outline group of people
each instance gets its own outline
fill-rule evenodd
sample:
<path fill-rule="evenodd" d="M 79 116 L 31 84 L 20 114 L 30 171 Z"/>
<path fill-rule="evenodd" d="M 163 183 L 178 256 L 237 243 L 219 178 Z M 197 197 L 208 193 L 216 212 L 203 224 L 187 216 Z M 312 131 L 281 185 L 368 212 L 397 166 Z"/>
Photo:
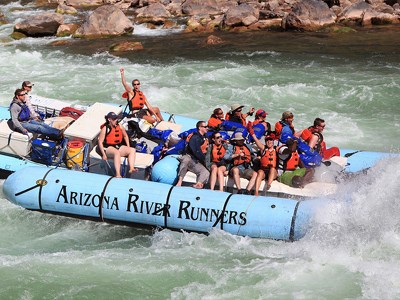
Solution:
<path fill-rule="evenodd" d="M 224 191 L 224 177 L 229 174 L 233 179 L 239 194 L 252 194 L 254 189 L 254 195 L 258 195 L 262 181 L 266 180 L 266 190 L 268 190 L 275 179 L 293 187 L 302 187 L 313 180 L 314 168 L 319 165 L 323 159 L 328 159 L 336 155 L 340 155 L 339 149 L 335 147 L 326 149 L 322 133 L 325 127 L 325 121 L 320 118 L 316 118 L 313 125 L 301 131 L 295 131 L 293 123 L 294 117 L 293 113 L 285 110 L 280 120 L 274 125 L 276 130 L 272 131 L 270 122 L 265 121 L 268 113 L 262 109 L 256 110 L 254 122 L 247 121 L 247 117 L 254 114 L 255 109 L 251 107 L 248 113 L 242 113 L 243 105 L 233 104 L 230 111 L 224 115 L 222 108 L 216 108 L 207 122 L 199 121 L 196 125 L 196 132 L 187 138 L 187 145 L 185 153 L 182 157 L 179 170 L 178 186 L 182 184 L 183 178 L 189 170 L 197 175 L 197 181 L 192 187 L 203 188 L 208 182 L 210 187 L 213 191 L 218 181 L 219 191 Z M 231 138 L 224 136 L 224 130 L 226 126 L 235 130 Z M 240 178 L 248 179 L 247 187 L 242 188 Z"/>
<path fill-rule="evenodd" d="M 266 191 L 270 188 L 273 181 L 277 180 L 294 187 L 302 187 L 311 181 L 313 176 L 313 166 L 318 164 L 315 159 L 310 163 L 305 153 L 319 156 L 317 160 L 327 159 L 340 154 L 337 147 L 326 149 L 322 133 L 325 127 L 325 121 L 320 118 L 316 118 L 313 125 L 301 131 L 295 131 L 293 123 L 294 115 L 289 111 L 285 111 L 273 130 L 270 123 L 266 120 L 268 113 L 262 109 L 255 111 L 254 107 L 244 114 L 242 110 L 245 106 L 238 104 L 233 104 L 230 111 L 225 114 L 221 108 L 216 108 L 207 122 L 199 121 L 196 125 L 196 130 L 186 137 L 186 146 L 180 158 L 177 187 L 182 185 L 184 177 L 188 171 L 195 173 L 197 178 L 193 188 L 204 188 L 208 183 L 210 189 L 214 190 L 217 184 L 220 191 L 224 190 L 225 176 L 230 175 L 233 179 L 239 194 L 251 194 L 258 195 L 262 180 L 266 181 Z M 105 123 L 101 125 L 97 151 L 103 160 L 113 159 L 117 177 L 121 177 L 120 168 L 120 157 L 128 157 L 129 173 L 137 171 L 135 164 L 136 150 L 130 146 L 129 136 L 123 126 L 118 123 L 119 116 L 110 111 L 105 117 Z M 34 85 L 28 81 L 24 81 L 21 89 L 17 89 L 10 105 L 11 118 L 14 129 L 24 134 L 30 132 L 42 134 L 54 139 L 61 138 L 63 132 L 44 123 L 31 105 L 29 93 Z M 151 106 L 141 89 L 139 79 L 134 79 L 131 87 L 126 81 L 123 67 L 120 71 L 122 83 L 125 89 L 123 96 L 127 99 L 130 116 L 145 120 L 150 124 L 162 121 L 162 116 L 158 107 Z M 247 187 L 242 187 L 240 178 L 248 179 Z M 255 118 L 252 123 L 246 119 L 255 113 Z M 225 131 L 235 131 L 230 138 Z"/>
<path fill-rule="evenodd" d="M 32 133 L 41 134 L 46 136 L 51 139 L 57 140 L 62 139 L 63 135 L 63 131 L 56 128 L 50 126 L 43 122 L 40 116 L 35 110 L 31 102 L 31 99 L 29 94 L 32 90 L 34 84 L 29 81 L 24 81 L 21 88 L 15 90 L 14 97 L 11 102 L 9 107 L 10 111 L 11 119 L 10 126 L 12 130 L 17 131 L 28 136 L 28 132 Z"/>

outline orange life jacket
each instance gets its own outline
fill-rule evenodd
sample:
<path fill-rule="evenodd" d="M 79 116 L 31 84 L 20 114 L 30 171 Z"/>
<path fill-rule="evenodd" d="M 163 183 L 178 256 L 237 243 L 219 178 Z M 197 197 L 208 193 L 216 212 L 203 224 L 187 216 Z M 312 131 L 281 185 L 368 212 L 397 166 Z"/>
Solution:
<path fill-rule="evenodd" d="M 119 124 L 115 127 L 113 127 L 105 123 L 106 124 L 101 125 L 100 129 L 101 127 L 102 129 L 105 125 L 106 127 L 106 132 L 105 139 L 103 143 L 104 147 L 119 145 L 122 143 L 123 137 L 122 130 Z"/>
<path fill-rule="evenodd" d="M 261 166 L 264 169 L 276 168 L 277 160 L 276 150 L 274 149 L 271 151 L 267 150 L 269 149 L 264 149 L 264 151 L 262 155 L 260 160 Z"/>
<path fill-rule="evenodd" d="M 234 158 L 233 163 L 236 166 L 243 164 L 249 164 L 251 161 L 251 153 L 247 146 L 243 145 L 244 146 L 236 146 L 235 145 L 233 154 L 238 154 L 242 151 L 243 151 L 245 155 L 243 157 L 241 156 L 240 155 Z"/>
<path fill-rule="evenodd" d="M 298 168 L 300 159 L 297 150 L 294 152 L 292 152 L 291 156 L 286 160 L 279 159 L 279 168 L 285 171 L 292 171 Z M 276 151 L 278 151 L 281 146 L 277 148 Z"/>
<path fill-rule="evenodd" d="M 220 119 L 215 117 L 210 117 L 210 119 L 208 121 L 208 126 L 211 127 L 215 127 L 219 126 L 222 122 L 223 120 Z"/>
<path fill-rule="evenodd" d="M 138 110 L 144 108 L 146 98 L 142 91 L 133 91 L 134 95 L 131 99 L 128 99 L 129 106 L 131 111 L 136 110 Z"/>
<path fill-rule="evenodd" d="M 320 154 L 322 155 L 323 153 L 323 144 L 325 144 L 323 140 L 323 135 L 320 133 L 315 131 L 315 128 L 312 126 L 308 128 L 303 130 L 301 137 L 306 143 L 309 143 L 310 139 L 311 139 L 312 135 L 316 135 L 318 138 L 316 145 L 314 146 L 314 150 L 315 150 Z"/>
<path fill-rule="evenodd" d="M 216 163 L 221 162 L 221 161 L 224 156 L 226 152 L 226 150 L 223 144 L 222 144 L 219 146 L 218 146 L 214 144 L 212 146 L 211 157 L 211 161 Z"/>
<path fill-rule="evenodd" d="M 245 128 L 247 123 L 246 120 L 246 119 L 244 115 L 245 114 L 241 114 L 240 116 L 240 120 L 239 121 L 238 119 L 238 123 L 242 124 Z M 237 120 L 234 120 L 232 121 L 233 114 L 232 114 L 228 112 L 225 117 L 225 120 L 229 121 L 236 122 Z"/>

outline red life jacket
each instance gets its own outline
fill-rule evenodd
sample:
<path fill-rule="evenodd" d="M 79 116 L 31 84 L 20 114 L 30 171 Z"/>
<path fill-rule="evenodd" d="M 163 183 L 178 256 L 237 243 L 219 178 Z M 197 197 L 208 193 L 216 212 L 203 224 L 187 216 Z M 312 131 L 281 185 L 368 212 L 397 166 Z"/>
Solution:
<path fill-rule="evenodd" d="M 249 164 L 251 161 L 251 153 L 247 146 L 243 145 L 244 146 L 236 146 L 235 145 L 233 154 L 238 154 L 242 151 L 243 151 L 245 155 L 243 157 L 241 156 L 240 155 L 234 158 L 233 161 L 234 166 L 237 166 L 243 164 Z"/>
<path fill-rule="evenodd" d="M 211 157 L 211 161 L 216 163 L 221 162 L 221 161 L 224 156 L 226 152 L 224 145 L 216 146 L 218 145 L 213 144 L 212 146 Z"/>
<path fill-rule="evenodd" d="M 276 150 L 274 149 L 271 151 L 267 150 L 269 149 L 264 149 L 264 151 L 262 155 L 260 160 L 261 166 L 264 169 L 276 168 L 277 162 L 277 157 Z"/>

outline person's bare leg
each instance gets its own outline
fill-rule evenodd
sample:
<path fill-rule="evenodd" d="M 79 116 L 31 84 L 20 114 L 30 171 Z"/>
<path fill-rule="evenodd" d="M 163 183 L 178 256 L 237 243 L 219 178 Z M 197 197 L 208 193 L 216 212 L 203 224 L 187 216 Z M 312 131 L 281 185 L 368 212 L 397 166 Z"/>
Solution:
<path fill-rule="evenodd" d="M 218 167 L 214 164 L 211 166 L 210 177 L 210 190 L 214 190 L 217 178 Z"/>
<path fill-rule="evenodd" d="M 255 191 L 254 195 L 257 196 L 259 195 L 259 191 L 261 184 L 262 181 L 265 177 L 265 172 L 262 170 L 258 170 L 255 184 Z"/>
<path fill-rule="evenodd" d="M 232 168 L 232 176 L 234 180 L 234 182 L 239 192 L 241 190 L 240 179 L 239 173 L 239 169 L 237 167 L 233 167 L 235 168 Z"/>
<path fill-rule="evenodd" d="M 268 175 L 267 187 L 266 190 L 269 190 L 274 179 L 275 180 L 277 178 L 278 174 L 276 168 L 271 168 Z"/>
<path fill-rule="evenodd" d="M 219 185 L 219 191 L 224 191 L 224 176 L 225 178 L 224 174 L 226 170 L 226 167 L 224 166 L 220 166 L 219 168 L 218 166 L 217 174 Z"/>
<path fill-rule="evenodd" d="M 248 186 L 247 184 L 246 190 L 250 192 L 254 186 L 256 181 L 257 176 L 257 172 L 254 171 L 250 180 L 249 181 Z"/>

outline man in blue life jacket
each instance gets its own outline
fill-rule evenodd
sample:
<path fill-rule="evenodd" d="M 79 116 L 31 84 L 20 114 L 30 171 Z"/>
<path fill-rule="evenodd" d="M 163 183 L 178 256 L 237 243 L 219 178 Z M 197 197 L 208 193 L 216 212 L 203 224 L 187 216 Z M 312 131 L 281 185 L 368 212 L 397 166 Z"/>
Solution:
<path fill-rule="evenodd" d="M 15 91 L 15 95 L 10 105 L 10 110 L 12 125 L 14 131 L 18 131 L 24 134 L 28 134 L 28 132 L 42 134 L 50 138 L 51 139 L 58 140 L 62 138 L 62 131 L 61 131 L 46 124 L 44 122 L 35 120 L 30 111 L 29 107 L 25 103 L 26 92 L 22 89 L 18 89 Z"/>

